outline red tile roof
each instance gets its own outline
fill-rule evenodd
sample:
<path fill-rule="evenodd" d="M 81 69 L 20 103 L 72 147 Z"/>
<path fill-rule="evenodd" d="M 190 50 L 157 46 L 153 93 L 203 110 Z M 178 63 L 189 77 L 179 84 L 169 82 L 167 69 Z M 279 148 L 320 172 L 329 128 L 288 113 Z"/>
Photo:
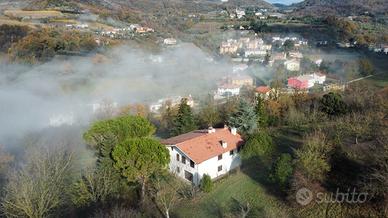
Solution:
<path fill-rule="evenodd" d="M 256 88 L 256 92 L 264 94 L 268 93 L 271 89 L 267 86 L 260 86 Z"/>
<path fill-rule="evenodd" d="M 162 144 L 169 145 L 174 145 L 177 147 L 193 161 L 198 164 L 224 153 L 235 149 L 239 146 L 241 146 L 244 142 L 242 138 L 239 134 L 233 135 L 229 130 L 225 128 L 216 129 L 215 133 L 210 133 L 206 130 L 199 130 L 188 133 L 167 139 L 161 141 Z M 222 141 L 227 142 L 227 147 L 225 148 L 222 147 Z"/>

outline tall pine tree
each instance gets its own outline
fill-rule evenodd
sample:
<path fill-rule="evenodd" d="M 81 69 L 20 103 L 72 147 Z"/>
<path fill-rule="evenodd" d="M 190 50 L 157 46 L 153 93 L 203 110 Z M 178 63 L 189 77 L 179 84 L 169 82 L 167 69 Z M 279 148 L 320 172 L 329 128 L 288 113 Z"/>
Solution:
<path fill-rule="evenodd" d="M 178 112 L 174 120 L 174 126 L 171 130 L 171 135 L 174 136 L 189 132 L 195 130 L 197 127 L 190 107 L 187 102 L 187 98 L 183 98 L 185 99 L 182 99 L 180 104 L 179 107 Z"/>
<path fill-rule="evenodd" d="M 256 99 L 255 111 L 257 116 L 257 124 L 259 128 L 263 128 L 267 127 L 268 121 L 268 116 L 265 107 L 264 103 L 264 99 L 260 96 L 257 96 Z"/>

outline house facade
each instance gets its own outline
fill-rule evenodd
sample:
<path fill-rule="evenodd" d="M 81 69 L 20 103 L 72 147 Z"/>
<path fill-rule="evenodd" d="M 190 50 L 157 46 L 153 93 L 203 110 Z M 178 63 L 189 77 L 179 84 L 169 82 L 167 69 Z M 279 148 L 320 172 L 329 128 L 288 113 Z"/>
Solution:
<path fill-rule="evenodd" d="M 296 89 L 307 89 L 311 88 L 316 84 L 324 84 L 324 83 L 326 80 L 326 75 L 319 73 L 312 73 L 314 74 L 303 75 L 296 77 L 290 77 L 288 80 L 288 87 Z"/>
<path fill-rule="evenodd" d="M 217 129 L 211 128 L 207 130 L 198 130 L 160 141 L 167 146 L 170 153 L 170 159 L 169 170 L 173 173 L 185 180 L 195 185 L 199 185 L 202 178 L 206 173 L 208 175 L 213 179 L 217 178 L 227 173 L 231 170 L 241 165 L 241 161 L 239 152 L 244 143 L 244 142 L 240 135 L 237 133 L 235 128 L 230 129 L 226 127 Z"/>

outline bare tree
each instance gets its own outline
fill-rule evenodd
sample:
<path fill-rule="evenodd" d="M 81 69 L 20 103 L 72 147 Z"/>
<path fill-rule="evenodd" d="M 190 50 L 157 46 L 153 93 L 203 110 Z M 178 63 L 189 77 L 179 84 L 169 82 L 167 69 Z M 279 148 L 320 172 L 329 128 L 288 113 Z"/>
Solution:
<path fill-rule="evenodd" d="M 54 215 L 57 209 L 66 204 L 68 197 L 66 192 L 71 182 L 71 173 L 73 154 L 62 149 L 54 148 L 44 148 L 36 149 L 36 148 L 26 153 L 26 162 L 8 176 L 8 183 L 5 188 L 5 196 L 1 204 L 3 213 L 8 217 L 46 217 Z"/>
<path fill-rule="evenodd" d="M 112 171 L 105 168 L 99 169 L 86 169 L 82 174 L 81 178 L 74 184 L 73 188 L 73 192 L 72 199 L 74 204 L 80 206 L 86 205 L 92 203 L 103 202 L 113 195 L 116 194 L 118 182 L 113 175 Z"/>
<path fill-rule="evenodd" d="M 180 200 L 180 198 L 177 191 L 181 189 L 181 183 L 173 176 L 167 176 L 163 177 L 159 177 L 155 179 L 153 183 L 154 185 L 152 193 L 155 199 L 157 204 L 160 209 L 164 214 L 166 218 L 170 218 L 170 211 L 173 206 Z"/>

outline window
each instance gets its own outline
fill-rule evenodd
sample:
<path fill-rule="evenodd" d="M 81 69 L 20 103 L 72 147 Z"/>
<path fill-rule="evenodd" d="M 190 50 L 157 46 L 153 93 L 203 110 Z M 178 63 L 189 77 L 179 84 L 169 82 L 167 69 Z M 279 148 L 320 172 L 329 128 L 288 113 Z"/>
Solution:
<path fill-rule="evenodd" d="M 238 154 L 239 153 L 241 149 L 241 146 L 238 146 L 237 149 Z"/>
<path fill-rule="evenodd" d="M 223 158 L 222 155 L 222 154 L 218 156 L 218 160 L 221 160 Z"/>
<path fill-rule="evenodd" d="M 190 165 L 193 169 L 195 164 L 191 159 L 190 161 Z"/>
<path fill-rule="evenodd" d="M 186 164 L 186 157 L 182 156 L 182 163 L 185 164 Z"/>
<path fill-rule="evenodd" d="M 222 165 L 221 165 L 219 166 L 218 167 L 218 172 L 222 171 Z"/>
<path fill-rule="evenodd" d="M 193 182 L 193 174 L 187 171 L 185 171 L 185 178 L 190 181 Z"/>
<path fill-rule="evenodd" d="M 178 173 L 180 173 L 180 168 L 178 166 L 176 169 L 177 174 Z"/>
<path fill-rule="evenodd" d="M 230 152 L 230 156 L 233 156 L 234 154 L 234 150 L 231 150 Z"/>
<path fill-rule="evenodd" d="M 180 161 L 180 155 L 178 154 L 176 154 L 176 160 L 179 161 Z"/>
<path fill-rule="evenodd" d="M 171 148 L 172 152 L 174 149 L 172 146 Z"/>

